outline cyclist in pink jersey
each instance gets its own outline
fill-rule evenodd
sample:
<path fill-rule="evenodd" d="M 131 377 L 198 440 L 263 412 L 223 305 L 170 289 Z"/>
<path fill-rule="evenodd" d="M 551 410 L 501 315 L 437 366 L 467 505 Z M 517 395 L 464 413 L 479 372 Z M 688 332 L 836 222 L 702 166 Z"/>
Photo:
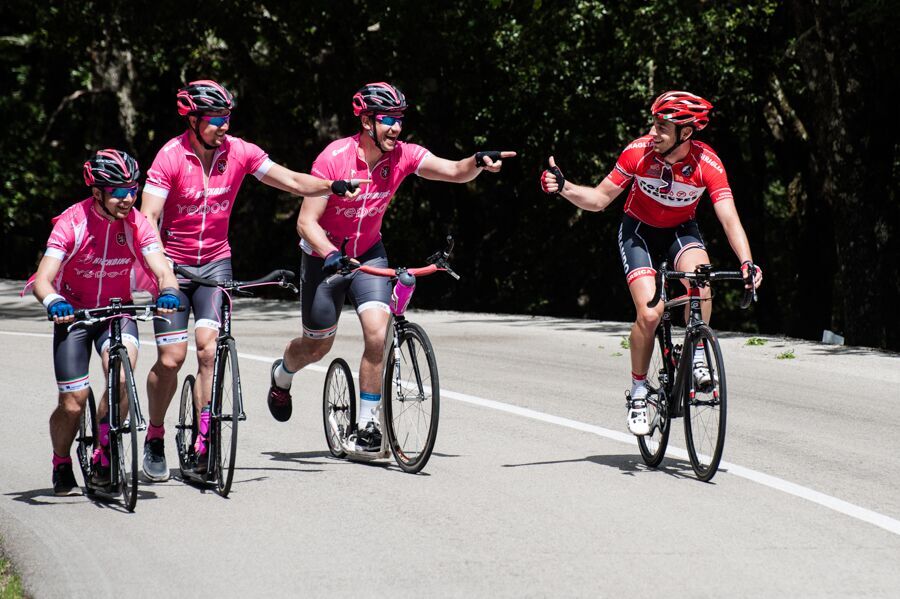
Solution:
<path fill-rule="evenodd" d="M 74 310 L 108 305 L 110 298 L 116 297 L 130 303 L 132 269 L 148 270 L 161 290 L 156 301 L 161 313 L 171 313 L 178 305 L 176 294 L 177 281 L 163 253 L 155 232 L 140 212 L 132 209 L 135 200 L 139 170 L 136 161 L 124 152 L 108 149 L 97 152 L 84 166 L 84 178 L 92 193 L 91 197 L 75 204 L 54 219 L 54 227 L 47 244 L 47 248 L 32 281 L 34 295 L 47 309 L 54 322 L 54 363 L 58 389 L 58 404 L 50 419 L 50 431 L 53 450 L 53 484 L 56 495 L 68 495 L 76 489 L 70 452 L 90 388 L 88 371 L 91 344 L 102 357 L 104 372 L 108 375 L 109 323 L 100 323 L 68 331 L 66 326 L 74 320 Z M 95 484 L 108 483 L 108 398 L 105 391 L 98 409 L 102 444 L 96 451 Z M 136 363 L 138 348 L 138 331 L 134 321 L 128 320 L 121 326 L 132 366 Z"/>
<path fill-rule="evenodd" d="M 167 256 L 177 264 L 188 267 L 201 277 L 217 280 L 232 279 L 231 250 L 228 240 L 229 224 L 237 194 L 244 178 L 250 174 L 265 184 L 296 195 L 321 195 L 336 193 L 350 197 L 359 192 L 354 182 L 326 180 L 290 170 L 273 162 L 260 147 L 228 134 L 235 99 L 222 85 L 210 80 L 190 82 L 176 94 L 177 112 L 186 119 L 187 131 L 165 143 L 149 170 L 142 198 L 142 211 L 158 231 Z M 165 481 L 170 477 L 164 451 L 164 418 L 177 386 L 177 375 L 186 357 L 189 310 L 176 315 L 169 323 L 154 322 L 158 356 L 147 381 L 150 421 L 144 448 L 143 472 L 152 481 Z M 197 410 L 207 408 L 210 400 L 215 347 L 219 326 L 214 299 L 215 290 L 184 281 L 181 285 L 179 296 L 183 304 L 193 310 L 198 361 Z"/>
<path fill-rule="evenodd" d="M 627 282 L 637 314 L 630 338 L 632 377 L 631 403 L 627 417 L 628 429 L 635 435 L 648 435 L 646 376 L 652 352 L 655 332 L 663 311 L 662 302 L 654 308 L 647 307 L 655 292 L 655 260 L 661 256 L 680 271 L 693 271 L 697 265 L 709 263 L 709 258 L 695 219 L 696 208 L 704 192 L 709 194 L 715 213 L 744 272 L 754 265 L 757 275 L 752 284 L 758 288 L 762 280 L 762 271 L 754 264 L 748 241 L 737 211 L 722 161 L 708 145 L 693 139 L 694 133 L 706 127 L 712 105 L 701 97 L 682 91 L 670 91 L 658 96 L 651 108 L 653 124 L 648 134 L 631 142 L 623 151 L 613 169 L 597 187 L 579 186 L 565 180 L 553 157 L 549 159 L 550 168 L 542 173 L 541 182 L 544 192 L 559 195 L 580 208 L 591 211 L 602 211 L 630 185 L 619 233 L 619 247 Z M 694 357 L 694 376 L 701 389 L 711 381 L 703 350 L 698 349 Z M 711 312 L 710 289 L 706 286 L 701 292 L 703 317 L 708 323 Z"/>
<path fill-rule="evenodd" d="M 293 375 L 304 367 L 323 358 L 332 346 L 342 305 L 347 295 L 355 306 L 363 329 L 364 349 L 360 367 L 361 402 L 356 443 L 359 450 L 378 450 L 381 442 L 374 412 L 380 402 L 380 373 L 385 330 L 389 317 L 390 283 L 385 279 L 359 272 L 327 279 L 339 266 L 341 259 L 339 248 L 346 237 L 350 239 L 346 249 L 348 256 L 364 264 L 387 267 L 388 263 L 380 232 L 383 217 L 390 201 L 403 179 L 412 174 L 428 179 L 460 183 L 471 181 L 483 170 L 499 172 L 503 159 L 514 157 L 517 153 L 509 151 L 478 152 L 472 156 L 456 161 L 439 158 L 421 146 L 400 141 L 406 100 L 403 94 L 391 84 L 381 82 L 364 85 L 352 98 L 354 114 L 360 117 L 361 130 L 358 134 L 332 142 L 317 158 L 311 172 L 325 178 L 366 178 L 372 182 L 362 185 L 360 195 L 350 200 L 333 195 L 326 197 L 305 197 L 297 223 L 302 247 L 301 279 L 303 335 L 288 342 L 283 358 L 273 363 L 268 403 L 272 415 L 279 421 L 289 420 L 292 409 L 290 388 Z"/>

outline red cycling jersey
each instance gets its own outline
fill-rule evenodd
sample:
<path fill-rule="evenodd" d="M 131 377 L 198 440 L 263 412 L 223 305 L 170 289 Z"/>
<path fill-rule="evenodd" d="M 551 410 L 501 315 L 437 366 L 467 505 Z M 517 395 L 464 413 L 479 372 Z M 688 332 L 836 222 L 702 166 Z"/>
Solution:
<path fill-rule="evenodd" d="M 671 165 L 666 164 L 661 156 L 653 148 L 653 139 L 649 134 L 633 141 L 624 149 L 614 168 L 607 177 L 620 188 L 625 189 L 634 179 L 624 207 L 626 213 L 650 226 L 662 228 L 675 227 L 694 218 L 697 206 L 704 191 L 708 191 L 713 204 L 723 200 L 733 200 L 732 192 L 721 160 L 710 146 L 702 142 L 691 140 L 689 153 L 685 158 Z"/>

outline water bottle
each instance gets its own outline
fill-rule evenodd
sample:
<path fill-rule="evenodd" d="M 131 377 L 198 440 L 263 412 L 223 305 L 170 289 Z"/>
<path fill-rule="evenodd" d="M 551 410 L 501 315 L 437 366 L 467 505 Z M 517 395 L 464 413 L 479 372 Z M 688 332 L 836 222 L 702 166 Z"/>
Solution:
<path fill-rule="evenodd" d="M 407 307 L 415 288 L 416 280 L 415 276 L 404 270 L 399 272 L 397 281 L 394 287 L 391 299 L 390 308 L 394 315 L 398 315 L 403 314 Z"/>

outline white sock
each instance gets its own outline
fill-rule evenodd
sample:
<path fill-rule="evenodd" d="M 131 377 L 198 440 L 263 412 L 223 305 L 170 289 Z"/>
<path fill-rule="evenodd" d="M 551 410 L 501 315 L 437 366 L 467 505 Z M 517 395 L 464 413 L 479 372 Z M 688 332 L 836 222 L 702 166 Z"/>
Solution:
<path fill-rule="evenodd" d="M 703 343 L 699 343 L 695 348 L 694 356 L 693 360 L 694 364 L 702 363 L 705 364 L 706 362 L 706 356 Z"/>
<path fill-rule="evenodd" d="M 645 399 L 647 395 L 648 390 L 646 384 L 646 379 L 636 380 L 633 379 L 632 389 L 630 394 L 632 399 Z"/>
<path fill-rule="evenodd" d="M 376 421 L 376 411 L 380 403 L 381 395 L 372 393 L 360 392 L 360 408 L 358 418 L 358 424 L 359 428 L 363 428 L 370 422 Z"/>
<path fill-rule="evenodd" d="M 274 369 L 274 378 L 277 386 L 283 389 L 290 389 L 293 377 L 296 372 L 291 372 L 284 368 L 284 360 Z"/>

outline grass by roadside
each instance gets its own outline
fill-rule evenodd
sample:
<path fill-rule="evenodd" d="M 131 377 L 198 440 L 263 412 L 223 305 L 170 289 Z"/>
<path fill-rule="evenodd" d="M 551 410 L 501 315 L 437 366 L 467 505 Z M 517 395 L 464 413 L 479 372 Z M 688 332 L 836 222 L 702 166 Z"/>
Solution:
<path fill-rule="evenodd" d="M 13 570 L 12 565 L 0 550 L 0 599 L 24 599 L 25 596 L 22 587 L 20 579 Z"/>

